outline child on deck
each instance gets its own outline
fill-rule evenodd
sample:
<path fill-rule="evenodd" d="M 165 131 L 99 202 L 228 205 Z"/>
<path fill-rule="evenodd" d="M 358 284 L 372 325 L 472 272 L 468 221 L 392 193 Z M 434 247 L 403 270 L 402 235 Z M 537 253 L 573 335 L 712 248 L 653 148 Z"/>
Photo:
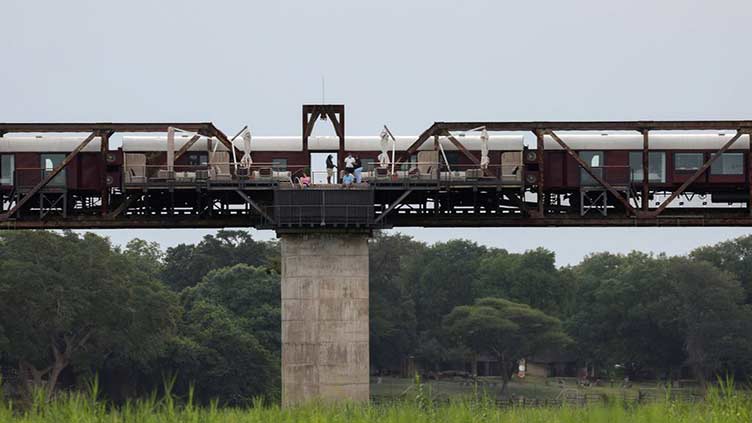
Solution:
<path fill-rule="evenodd" d="M 352 185 L 354 177 L 352 173 L 345 173 L 342 179 L 343 183 L 343 187 L 348 188 L 350 188 Z"/>

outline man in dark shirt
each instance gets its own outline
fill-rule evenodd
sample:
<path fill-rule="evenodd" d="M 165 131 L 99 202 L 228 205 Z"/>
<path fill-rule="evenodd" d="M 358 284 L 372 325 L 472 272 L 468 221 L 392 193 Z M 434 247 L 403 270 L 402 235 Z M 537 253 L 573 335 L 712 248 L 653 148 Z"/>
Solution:
<path fill-rule="evenodd" d="M 362 162 L 359 156 L 356 156 L 355 159 L 354 168 L 355 182 L 359 185 L 362 181 Z"/>
<path fill-rule="evenodd" d="M 326 158 L 327 180 L 327 184 L 331 184 L 332 183 L 332 179 L 334 176 L 334 168 L 338 167 L 336 166 L 333 161 L 333 157 L 330 153 Z"/>

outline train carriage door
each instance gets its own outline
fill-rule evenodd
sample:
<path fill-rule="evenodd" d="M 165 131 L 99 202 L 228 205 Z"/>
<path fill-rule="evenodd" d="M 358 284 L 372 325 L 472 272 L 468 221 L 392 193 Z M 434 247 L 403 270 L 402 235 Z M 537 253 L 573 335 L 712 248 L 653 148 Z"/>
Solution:
<path fill-rule="evenodd" d="M 594 173 L 603 179 L 603 173 L 604 155 L 603 151 L 583 151 L 579 153 L 581 159 L 590 166 Z M 580 186 L 591 186 L 598 185 L 598 182 L 584 169 L 580 169 Z"/>
<path fill-rule="evenodd" d="M 65 158 L 65 154 L 40 154 L 41 161 L 42 177 L 46 177 L 56 167 L 62 163 Z M 66 169 L 64 169 L 59 173 L 46 185 L 50 187 L 66 187 Z"/>

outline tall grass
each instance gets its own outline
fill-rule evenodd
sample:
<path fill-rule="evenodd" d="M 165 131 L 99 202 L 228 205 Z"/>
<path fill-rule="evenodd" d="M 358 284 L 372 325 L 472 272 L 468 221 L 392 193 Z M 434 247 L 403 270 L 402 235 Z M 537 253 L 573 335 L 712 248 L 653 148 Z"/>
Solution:
<path fill-rule="evenodd" d="M 629 405 L 621 403 L 587 407 L 525 408 L 498 408 L 492 400 L 483 397 L 437 405 L 426 399 L 425 392 L 421 392 L 413 398 L 399 402 L 381 405 L 353 404 L 326 405 L 314 404 L 293 408 L 283 409 L 275 405 L 267 405 L 257 399 L 250 408 L 221 408 L 215 403 L 203 407 L 195 405 L 191 394 L 179 401 L 165 387 L 166 394 L 160 398 L 155 395 L 114 407 L 99 399 L 97 382 L 91 383 L 87 393 L 64 393 L 48 403 L 44 396 L 35 396 L 31 405 L 20 409 L 7 400 L 0 400 L 0 423 L 56 423 L 60 422 L 91 423 L 97 422 L 120 423 L 226 423 L 256 422 L 345 423 L 426 423 L 431 422 L 462 423 L 467 422 L 536 423 L 752 423 L 752 402 L 748 393 L 736 389 L 732 381 L 725 381 L 710 390 L 706 400 L 700 403 L 664 402 L 645 405 Z"/>

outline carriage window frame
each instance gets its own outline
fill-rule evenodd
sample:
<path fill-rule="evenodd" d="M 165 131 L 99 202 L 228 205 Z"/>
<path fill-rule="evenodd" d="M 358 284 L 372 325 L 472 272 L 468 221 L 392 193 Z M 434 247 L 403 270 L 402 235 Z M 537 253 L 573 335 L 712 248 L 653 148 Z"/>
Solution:
<path fill-rule="evenodd" d="M 40 156 L 40 163 L 41 177 L 46 177 L 48 172 L 51 172 L 55 167 L 59 165 L 65 160 L 66 154 L 62 153 L 42 153 Z M 64 167 L 54 178 L 47 183 L 47 186 L 53 187 L 64 187 L 66 184 L 66 170 Z"/>
<path fill-rule="evenodd" d="M 0 154 L 0 185 L 14 185 L 15 161 L 15 156 L 12 154 Z"/>
<path fill-rule="evenodd" d="M 725 152 L 716 160 L 712 164 L 710 168 L 710 174 L 720 176 L 737 176 L 744 175 L 744 153 L 738 152 Z M 732 171 L 727 170 L 726 166 L 737 168 Z M 732 159 L 739 161 L 735 164 L 728 163 Z M 714 152 L 711 157 L 716 155 Z"/>
<path fill-rule="evenodd" d="M 666 153 L 662 151 L 649 151 L 648 157 L 649 163 L 649 168 L 648 183 L 666 183 Z M 629 164 L 632 182 L 639 183 L 643 182 L 642 151 L 631 151 L 629 154 Z"/>
<path fill-rule="evenodd" d="M 674 153 L 674 171 L 695 171 L 702 167 L 705 160 L 704 153 L 690 152 L 684 152 L 680 153 Z M 697 165 L 693 167 L 689 167 L 685 165 L 679 168 L 680 158 L 689 158 L 690 156 L 694 159 L 700 158 Z"/>
<path fill-rule="evenodd" d="M 188 166 L 204 166 L 208 165 L 208 152 L 189 152 L 188 155 Z"/>
<path fill-rule="evenodd" d="M 592 150 L 590 151 L 582 151 L 578 153 L 580 158 L 590 166 L 594 173 L 603 179 L 603 169 L 605 158 L 605 154 L 603 150 Z M 584 168 L 580 167 L 580 186 L 594 186 L 599 184 Z"/>

